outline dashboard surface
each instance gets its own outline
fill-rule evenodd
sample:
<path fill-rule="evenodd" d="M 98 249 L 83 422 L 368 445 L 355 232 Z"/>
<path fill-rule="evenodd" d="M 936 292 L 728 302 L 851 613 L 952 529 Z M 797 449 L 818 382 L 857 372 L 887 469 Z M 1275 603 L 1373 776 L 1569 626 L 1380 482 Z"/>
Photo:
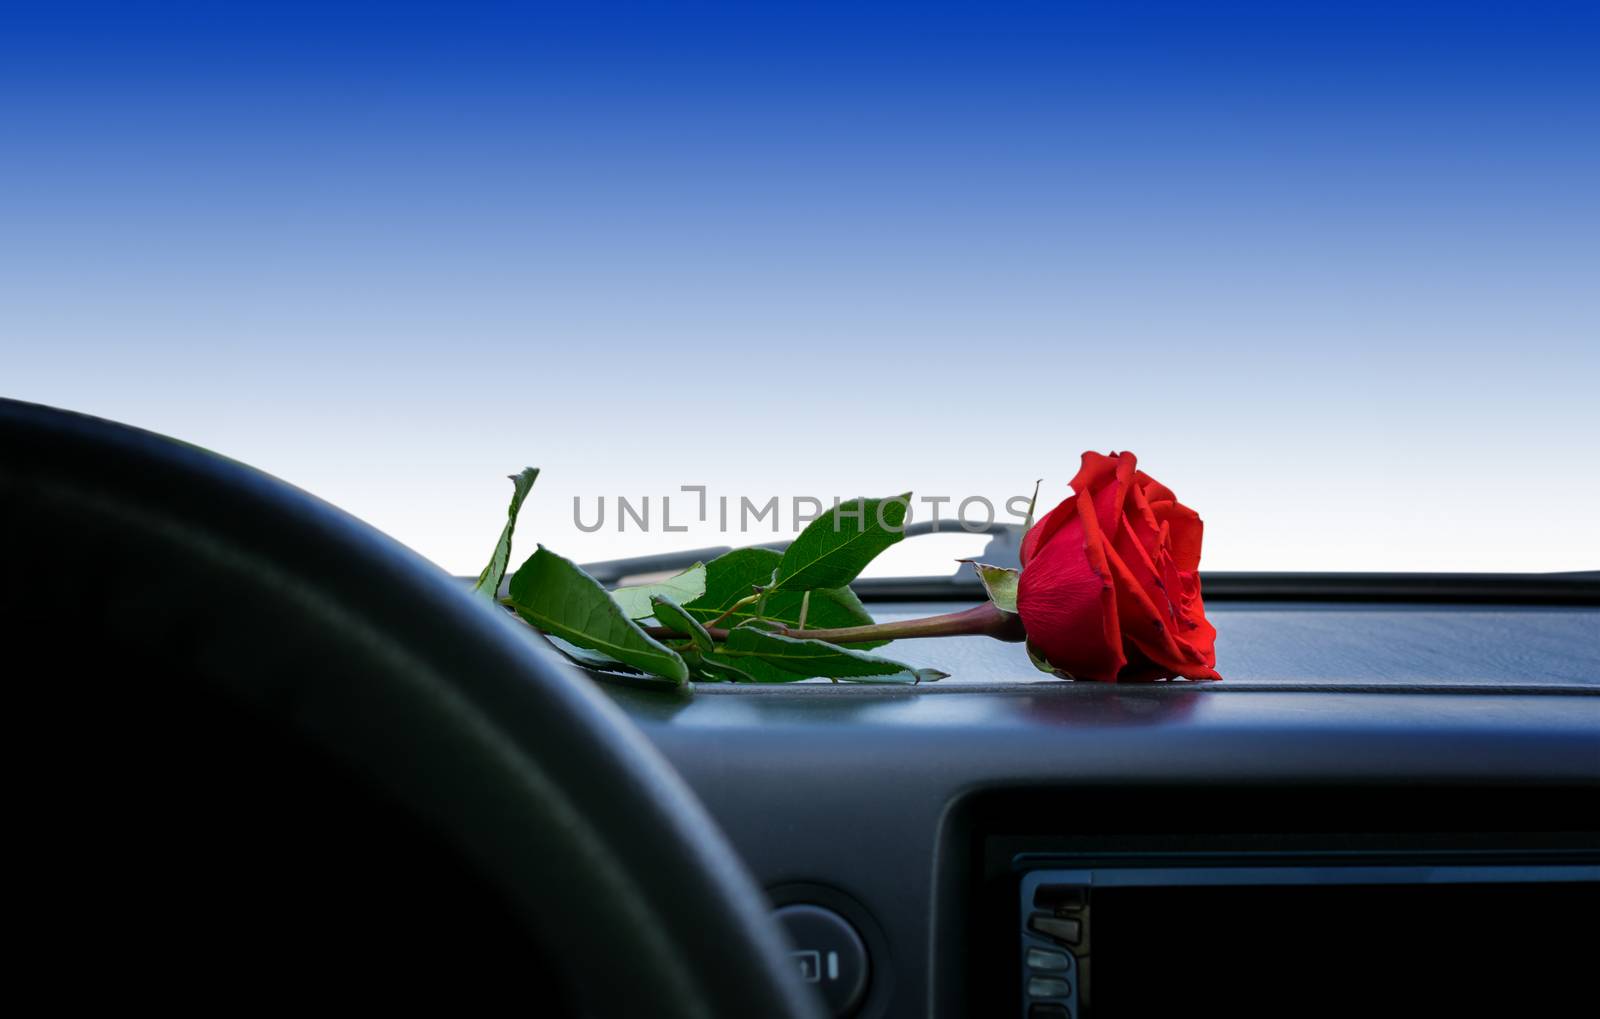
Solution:
<path fill-rule="evenodd" d="M 1283 684 L 1300 690 L 1308 686 L 1545 687 L 1588 687 L 1600 691 L 1600 608 L 1585 606 L 1533 606 L 1325 603 L 1278 603 L 1267 601 L 1208 602 L 1207 616 L 1217 629 L 1218 668 L 1226 679 L 1216 689 Z M 952 675 L 938 686 L 1061 682 L 1033 668 L 1020 648 L 984 637 L 898 640 L 886 654 L 919 667 L 938 667 Z M 887 621 L 949 611 L 947 603 L 881 602 L 869 606 L 876 620 Z"/>

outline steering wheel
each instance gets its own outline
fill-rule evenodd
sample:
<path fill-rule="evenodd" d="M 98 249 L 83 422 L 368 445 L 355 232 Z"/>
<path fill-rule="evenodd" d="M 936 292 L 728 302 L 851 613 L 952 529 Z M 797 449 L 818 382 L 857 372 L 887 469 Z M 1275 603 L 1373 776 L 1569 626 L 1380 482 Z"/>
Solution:
<path fill-rule="evenodd" d="M 309 495 L 228 459 L 153 433 L 41 406 L 0 399 L 0 631 L 7 660 L 11 769 L 8 926 L 26 948 L 10 969 L 47 986 L 58 1003 L 97 995 L 216 1009 L 252 1003 L 508 1004 L 537 1015 L 819 1019 L 821 1005 L 800 982 L 763 896 L 706 812 L 666 761 L 610 701 L 510 617 L 392 540 Z"/>

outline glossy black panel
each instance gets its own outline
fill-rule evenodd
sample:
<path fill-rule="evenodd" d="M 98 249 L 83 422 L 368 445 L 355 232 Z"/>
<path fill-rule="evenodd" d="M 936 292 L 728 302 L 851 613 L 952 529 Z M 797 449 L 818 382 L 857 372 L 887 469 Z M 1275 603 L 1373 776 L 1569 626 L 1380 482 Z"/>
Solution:
<path fill-rule="evenodd" d="M 1418 605 L 1278 604 L 1267 602 L 1229 602 L 1208 606 L 1208 616 L 1217 628 L 1218 669 L 1226 679 L 1221 688 L 1270 685 L 1370 688 L 1442 687 L 1587 688 L 1600 694 L 1600 608 Z M 896 641 L 892 656 L 917 666 L 937 667 L 952 675 L 939 686 L 1025 683 L 1054 688 L 1062 681 L 1034 669 L 1020 646 L 982 637 Z M 950 611 L 949 603 L 876 603 L 868 607 L 879 621 Z"/>

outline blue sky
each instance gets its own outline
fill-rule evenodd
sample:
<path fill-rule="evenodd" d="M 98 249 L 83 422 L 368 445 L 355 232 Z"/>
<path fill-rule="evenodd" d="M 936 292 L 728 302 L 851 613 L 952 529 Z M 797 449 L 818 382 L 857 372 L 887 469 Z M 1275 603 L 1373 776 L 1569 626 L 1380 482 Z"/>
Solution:
<path fill-rule="evenodd" d="M 1219 569 L 1569 569 L 1598 567 L 1595 379 L 1600 368 L 1600 21 L 1582 5 L 1218 5 L 1105 4 L 859 7 L 738 15 L 711 5 L 504 6 L 376 17 L 349 3 L 333 14 L 209 15 L 206 5 L 8 9 L 0 45 L 0 392 L 117 418 L 198 441 L 290 480 L 358 514 L 456 573 L 477 571 L 510 489 L 503 475 L 527 462 L 546 469 L 525 514 L 528 534 L 580 560 L 773 537 L 769 534 L 579 532 L 571 500 L 662 495 L 705 483 L 714 497 L 928 493 L 1005 499 L 1044 477 L 1046 499 L 1060 498 L 1082 449 L 1129 449 L 1207 519 L 1206 566 Z M 941 571 L 973 545 L 954 539 L 896 548 L 886 571 Z"/>

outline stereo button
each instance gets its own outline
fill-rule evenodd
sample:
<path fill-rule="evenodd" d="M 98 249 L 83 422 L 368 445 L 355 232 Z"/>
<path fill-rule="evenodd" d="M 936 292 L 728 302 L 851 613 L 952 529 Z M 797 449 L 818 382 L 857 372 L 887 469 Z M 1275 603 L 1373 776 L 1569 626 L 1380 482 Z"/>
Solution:
<path fill-rule="evenodd" d="M 1027 987 L 1028 996 L 1038 998 L 1065 997 L 1070 994 L 1071 988 L 1067 981 L 1061 979 L 1036 977 L 1029 980 Z"/>
<path fill-rule="evenodd" d="M 1028 967 L 1035 970 L 1048 971 L 1064 971 L 1070 967 L 1070 959 L 1065 953 L 1036 948 L 1032 948 L 1027 951 L 1026 962 Z"/>
<path fill-rule="evenodd" d="M 1031 929 L 1048 937 L 1070 944 L 1078 944 L 1081 939 L 1082 923 L 1079 919 L 1061 918 L 1043 914 L 1032 916 L 1029 923 Z"/>

